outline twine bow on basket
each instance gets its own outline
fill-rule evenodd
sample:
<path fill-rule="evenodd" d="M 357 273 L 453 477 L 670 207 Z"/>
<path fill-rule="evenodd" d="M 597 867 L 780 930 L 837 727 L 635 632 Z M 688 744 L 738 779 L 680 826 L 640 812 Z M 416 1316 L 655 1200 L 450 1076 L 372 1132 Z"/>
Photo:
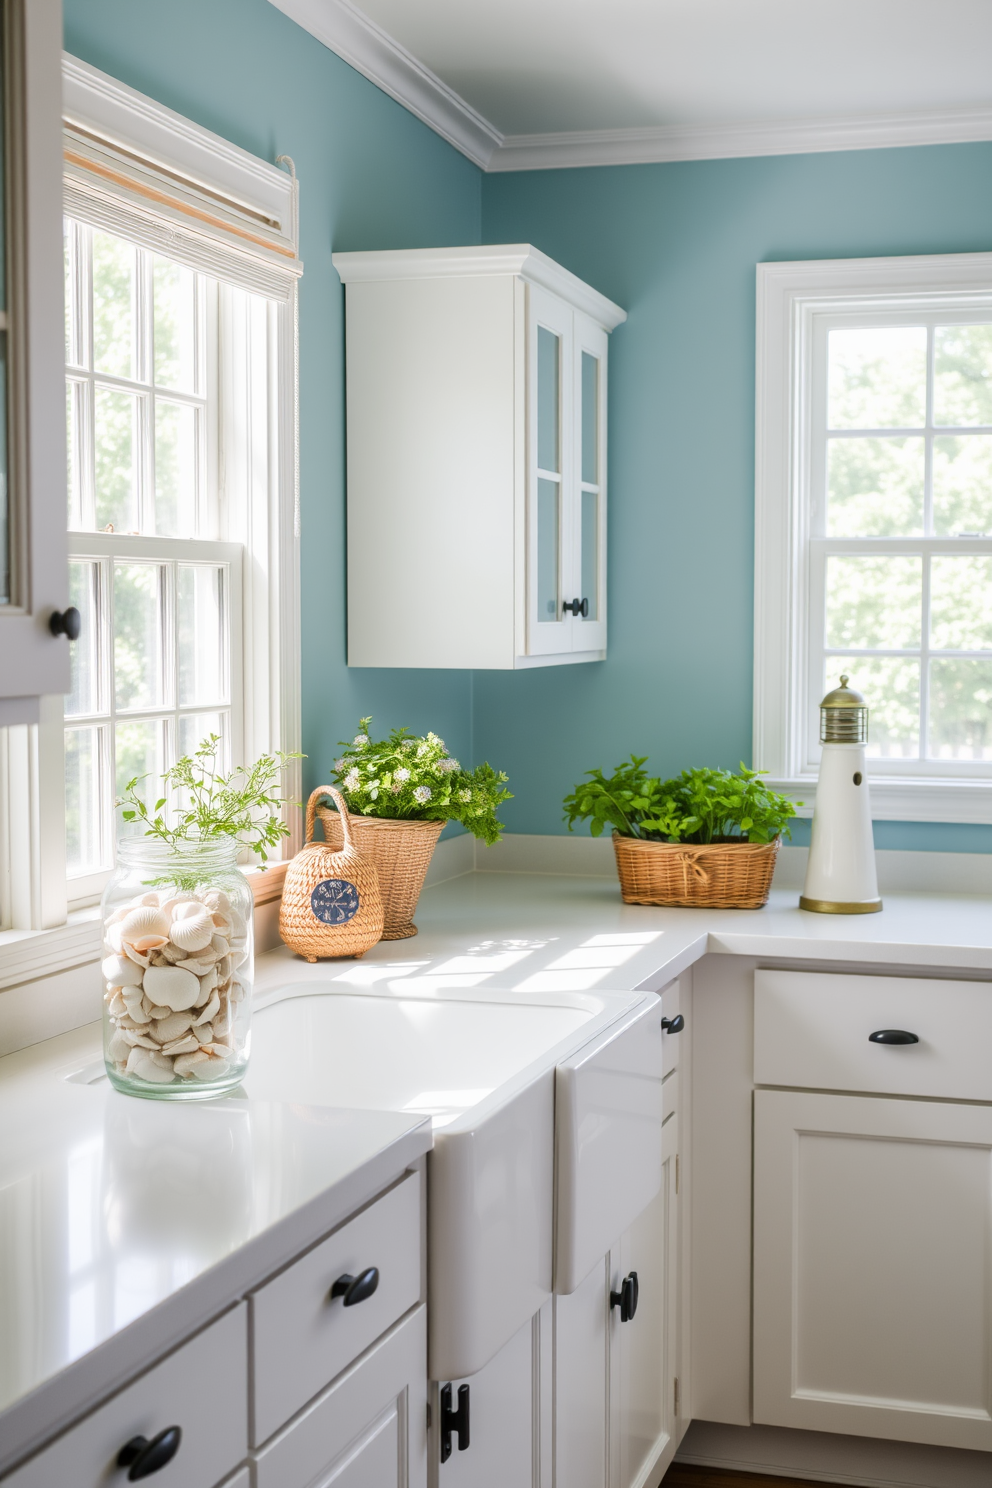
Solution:
<path fill-rule="evenodd" d="M 691 851 L 683 851 L 676 854 L 676 861 L 682 865 L 683 885 L 684 892 L 688 895 L 689 891 L 689 877 L 691 873 L 696 883 L 705 886 L 709 884 L 710 876 L 700 864 L 698 854 Z"/>

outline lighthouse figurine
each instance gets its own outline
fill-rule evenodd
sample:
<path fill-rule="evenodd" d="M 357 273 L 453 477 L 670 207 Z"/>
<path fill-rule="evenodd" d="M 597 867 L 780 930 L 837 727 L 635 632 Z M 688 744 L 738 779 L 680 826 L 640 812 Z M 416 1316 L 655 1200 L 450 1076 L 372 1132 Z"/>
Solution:
<path fill-rule="evenodd" d="M 822 753 L 805 881 L 799 908 L 820 913 L 857 914 L 881 911 L 882 902 L 878 892 L 865 757 L 868 708 L 862 695 L 848 686 L 848 675 L 841 675 L 839 687 L 825 695 L 820 706 L 820 738 Z"/>

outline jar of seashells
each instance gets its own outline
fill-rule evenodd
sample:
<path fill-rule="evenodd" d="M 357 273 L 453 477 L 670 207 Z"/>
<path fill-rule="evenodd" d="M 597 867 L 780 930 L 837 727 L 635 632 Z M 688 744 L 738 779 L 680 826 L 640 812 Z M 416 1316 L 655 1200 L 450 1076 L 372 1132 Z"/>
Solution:
<path fill-rule="evenodd" d="M 239 1085 L 247 1066 L 250 1036 L 250 1002 L 253 974 L 252 919 L 253 898 L 247 881 L 236 865 L 240 845 L 229 837 L 173 843 L 146 837 L 123 838 L 118 844 L 118 867 L 103 897 L 104 1052 L 109 1079 L 117 1089 L 133 1095 L 180 1100 L 213 1097 Z"/>

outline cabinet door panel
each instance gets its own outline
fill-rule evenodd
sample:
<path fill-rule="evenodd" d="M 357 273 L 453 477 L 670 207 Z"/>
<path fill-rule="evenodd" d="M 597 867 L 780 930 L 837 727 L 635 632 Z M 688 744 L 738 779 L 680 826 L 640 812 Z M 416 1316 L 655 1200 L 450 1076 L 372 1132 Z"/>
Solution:
<path fill-rule="evenodd" d="M 457 1402 L 459 1384 L 468 1383 L 470 1390 L 470 1446 L 462 1452 L 455 1437 L 450 1458 L 438 1467 L 440 1488 L 522 1488 L 538 1484 L 539 1383 L 539 1318 L 528 1321 L 484 1368 L 465 1381 L 451 1380 L 453 1401 Z M 438 1454 L 437 1432 L 432 1453 Z"/>
<path fill-rule="evenodd" d="M 607 530 L 606 483 L 607 335 L 597 324 L 575 311 L 573 344 L 575 405 L 574 434 L 575 446 L 573 499 L 575 503 L 572 564 L 576 597 L 586 601 L 587 613 L 577 617 L 572 628 L 572 649 L 579 652 L 606 649 L 606 552 Z"/>
<path fill-rule="evenodd" d="M 572 1294 L 554 1297 L 555 1409 L 555 1481 L 570 1488 L 608 1488 L 609 1343 L 609 1258 L 602 1258 Z"/>
<path fill-rule="evenodd" d="M 573 337 L 571 308 L 545 290 L 528 285 L 528 357 L 527 588 L 528 596 L 527 651 L 530 656 L 571 652 L 574 618 L 562 610 L 563 601 L 572 602 L 577 581 L 574 568 L 576 510 L 574 496 Z"/>
<path fill-rule="evenodd" d="M 611 1325 L 619 1366 L 615 1374 L 617 1401 L 614 1417 L 618 1449 L 614 1454 L 618 1467 L 620 1488 L 642 1483 L 669 1445 L 670 1367 L 668 1352 L 668 1225 L 670 1200 L 667 1163 L 663 1188 L 625 1234 L 614 1258 L 614 1288 L 632 1271 L 637 1272 L 639 1289 L 636 1313 L 628 1322 L 621 1322 L 619 1307 L 612 1310 Z"/>
<path fill-rule="evenodd" d="M 989 1362 L 992 1320 L 992 1113 L 989 1109 L 897 1100 L 760 1091 L 755 1096 L 754 1339 L 754 1418 L 761 1423 L 992 1450 L 992 1385 Z"/>

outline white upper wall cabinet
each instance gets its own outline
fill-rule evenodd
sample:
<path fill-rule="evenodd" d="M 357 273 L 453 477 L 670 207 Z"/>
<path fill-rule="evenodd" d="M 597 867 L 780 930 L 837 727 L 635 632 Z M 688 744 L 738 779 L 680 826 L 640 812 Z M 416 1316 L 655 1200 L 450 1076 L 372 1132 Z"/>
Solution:
<path fill-rule="evenodd" d="M 69 690 L 69 656 L 66 635 L 52 633 L 51 618 L 64 613 L 68 603 L 62 236 L 62 21 L 60 0 L 5 0 L 2 6 L 2 153 L 5 261 L 0 304 L 0 725 L 37 721 L 39 694 L 63 694 Z"/>
<path fill-rule="evenodd" d="M 606 657 L 606 483 L 607 333 L 627 318 L 624 311 L 528 244 L 395 252 L 339 253 L 332 260 L 347 288 L 348 576 L 348 659 L 351 666 L 505 669 L 597 660 Z"/>

